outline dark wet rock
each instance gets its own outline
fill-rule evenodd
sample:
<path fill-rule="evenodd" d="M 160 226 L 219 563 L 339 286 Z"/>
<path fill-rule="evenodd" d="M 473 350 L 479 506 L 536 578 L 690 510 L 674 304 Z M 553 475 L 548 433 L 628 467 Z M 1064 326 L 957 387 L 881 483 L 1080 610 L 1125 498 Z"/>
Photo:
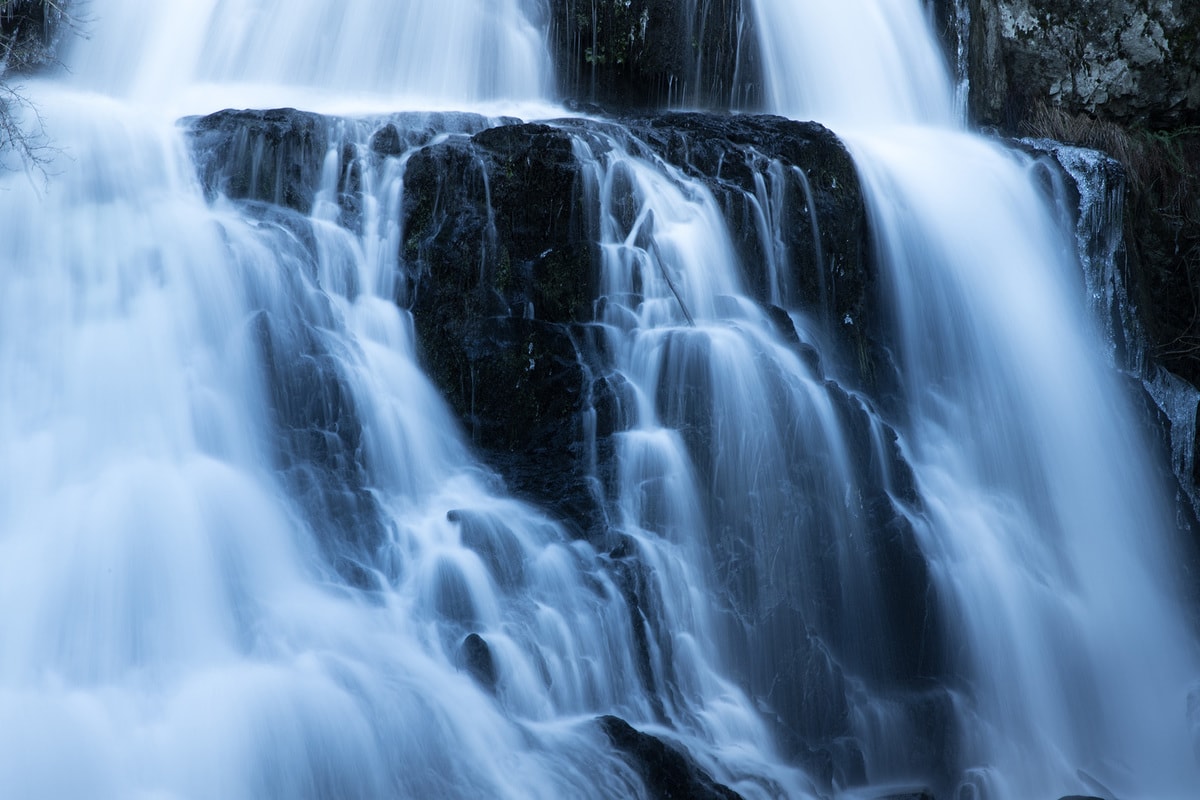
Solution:
<path fill-rule="evenodd" d="M 397 156 L 404 152 L 405 147 L 399 131 L 394 123 L 388 123 L 373 134 L 370 140 L 370 150 L 379 156 Z"/>
<path fill-rule="evenodd" d="M 479 684 L 491 692 L 495 692 L 498 679 L 497 673 L 489 645 L 478 633 L 471 633 L 464 639 L 460 648 L 459 657 L 462 666 Z"/>
<path fill-rule="evenodd" d="M 689 4 L 671 0 L 550 0 L 551 43 L 561 96 L 577 102 L 597 104 L 609 109 L 678 107 L 755 108 L 762 102 L 762 81 L 757 53 L 755 23 L 751 5 L 743 0 L 719 0 Z"/>
<path fill-rule="evenodd" d="M 470 312 L 511 315 L 558 323 L 589 320 L 596 277 L 594 244 L 580 212 L 582 189 L 569 135 L 544 125 L 512 125 L 485 131 L 468 140 L 455 140 L 424 148 L 411 158 L 406 175 L 405 258 L 422 272 L 415 310 L 439 304 L 443 296 L 457 295 Z"/>
<path fill-rule="evenodd" d="M 410 149 L 425 145 L 435 138 L 444 135 L 471 136 L 496 125 L 516 124 L 521 121 L 510 117 L 489 117 L 473 112 L 438 111 L 401 111 L 378 117 L 352 121 L 356 124 L 364 125 L 372 132 L 368 140 L 370 150 L 378 156 L 398 156 Z"/>
<path fill-rule="evenodd" d="M 779 741 L 788 756 L 798 762 L 818 786 L 857 785 L 866 781 L 866 768 L 861 749 L 851 729 L 846 675 L 818 634 L 809 629 L 802 610 L 780 606 L 760 613 L 758 621 L 744 632 L 745 646 L 734 650 L 745 655 L 733 659 L 739 671 L 749 673 L 753 691 L 773 724 Z M 770 657 L 759 656 L 767 642 L 771 643 L 766 651 Z"/>
<path fill-rule="evenodd" d="M 368 153 L 379 159 L 398 156 L 443 134 L 471 135 L 507 118 L 495 120 L 471 112 L 401 112 L 376 118 L 348 119 L 285 108 L 266 110 L 225 110 L 202 117 L 189 117 L 180 122 L 187 129 L 195 162 L 208 198 L 221 194 L 229 198 L 267 202 L 308 215 L 319 185 L 326 158 L 332 148 L 340 152 L 338 199 L 348 220 L 354 221 L 361 198 L 361 157 Z M 358 152 L 357 142 L 367 141 L 363 153 Z"/>
<path fill-rule="evenodd" d="M 196 163 L 207 195 L 211 197 L 219 193 L 229 198 L 264 201 L 305 213 L 310 213 L 329 142 L 328 120 L 321 115 L 290 109 L 227 111 L 188 121 Z"/>
<path fill-rule="evenodd" d="M 668 744 L 658 737 L 639 731 L 620 718 L 613 716 L 603 716 L 596 721 L 616 748 L 624 753 L 630 764 L 644 781 L 648 796 L 657 800 L 740 800 L 742 796 L 717 782 L 684 751 Z"/>
<path fill-rule="evenodd" d="M 839 563 L 827 565 L 843 589 L 851 587 L 850 596 L 831 606 L 826 625 L 827 634 L 843 663 L 858 675 L 882 685 L 912 685 L 939 674 L 944 667 L 940 654 L 940 602 L 909 517 L 896 505 L 897 501 L 918 508 L 919 502 L 911 469 L 898 450 L 896 433 L 879 420 L 872 420 L 863 401 L 830 385 L 830 397 L 840 418 L 852 474 L 858 478 L 857 520 L 864 535 L 853 535 L 840 541 Z M 873 425 L 880 442 L 878 449 L 872 438 Z"/>
<path fill-rule="evenodd" d="M 934 794 L 926 789 L 916 789 L 909 791 L 895 792 L 884 795 L 880 795 L 874 800 L 935 800 Z"/>
<path fill-rule="evenodd" d="M 732 664 L 771 715 L 783 745 L 822 786 L 858 784 L 865 778 L 865 766 L 850 724 L 850 685 L 869 686 L 872 695 L 891 697 L 899 715 L 910 718 L 913 767 L 931 774 L 950 774 L 956 765 L 945 760 L 953 732 L 943 724 L 925 724 L 928 686 L 947 677 L 941 605 L 910 520 L 896 502 L 919 506 L 910 469 L 899 453 L 894 432 L 875 420 L 879 446 L 871 438 L 872 423 L 860 401 L 831 384 L 827 388 L 849 440 L 845 442 L 850 469 L 858 477 L 845 520 L 825 509 L 800 502 L 770 515 L 781 523 L 759 525 L 757 534 L 717 504 L 708 510 L 722 539 L 714 554 L 721 583 L 729 587 L 733 618 Z M 818 460 L 804 459 L 790 466 L 786 497 L 827 496 L 825 466 Z"/>
<path fill-rule="evenodd" d="M 464 421 L 472 441 L 515 492 L 544 505 L 577 530 L 587 531 L 601 525 L 602 518 L 586 472 L 582 418 L 589 381 L 573 338 L 572 324 L 590 320 L 592 299 L 596 291 L 597 249 L 582 210 L 582 185 L 570 135 L 548 126 L 521 124 L 488 129 L 469 139 L 454 139 L 422 149 L 411 157 L 406 175 L 404 257 L 417 276 L 412 306 L 428 372 Z"/>
<path fill-rule="evenodd" d="M 631 631 L 633 635 L 634 653 L 638 676 L 650 699 L 657 717 L 665 720 L 663 692 L 674 691 L 674 686 L 664 685 L 656 673 L 652 651 L 656 650 L 662 659 L 669 661 L 672 657 L 674 635 L 659 617 L 662 605 L 649 572 L 650 568 L 640 559 L 636 541 L 626 536 L 619 536 L 617 543 L 610 553 L 610 570 L 629 610 Z"/>

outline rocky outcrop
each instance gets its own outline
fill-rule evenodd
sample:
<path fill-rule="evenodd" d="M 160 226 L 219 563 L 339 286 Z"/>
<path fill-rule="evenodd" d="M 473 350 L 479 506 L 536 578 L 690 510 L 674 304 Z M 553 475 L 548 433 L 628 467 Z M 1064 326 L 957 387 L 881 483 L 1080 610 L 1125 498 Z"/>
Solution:
<path fill-rule="evenodd" d="M 1167 129 L 1200 121 L 1200 7 L 1189 0 L 956 0 L 970 11 L 969 77 L 971 110 L 980 123 L 1007 126 L 1018 122 L 1040 101 L 1070 113 L 1086 113 L 1127 124 Z"/>
<path fill-rule="evenodd" d="M 642 779 L 649 797 L 658 800 L 673 798 L 688 798 L 692 800 L 741 800 L 742 796 L 717 782 L 684 751 L 668 744 L 659 738 L 636 729 L 618 717 L 606 716 L 597 720 L 599 726 L 617 750 L 623 753 L 630 764 Z"/>
<path fill-rule="evenodd" d="M 551 0 L 551 41 L 561 96 L 572 101 L 598 104 L 609 109 L 684 107 L 753 108 L 761 103 L 762 89 L 756 50 L 753 16 L 745 0 L 557 0 Z"/>
<path fill-rule="evenodd" d="M 195 160 L 201 171 L 202 182 L 210 199 L 218 194 L 234 199 L 262 201 L 306 214 L 311 211 L 314 193 L 319 189 L 320 171 L 329 142 L 327 121 L 320 115 L 288 108 L 263 111 L 227 111 L 187 121 Z"/>
<path fill-rule="evenodd" d="M 723 202 L 747 269 L 746 283 L 766 302 L 764 243 L 752 218 L 757 179 L 774 163 L 786 177 L 778 191 L 787 192 L 786 219 L 774 220 L 796 289 L 795 302 L 820 317 L 837 320 L 844 348 L 862 368 L 863 383 L 873 382 L 877 349 L 870 339 L 869 310 L 871 282 L 863 205 L 852 160 L 835 136 L 819 126 L 770 117 L 680 114 L 625 120 L 623 126 L 566 119 L 554 125 L 507 125 L 423 148 L 411 157 L 406 175 L 405 258 L 417 275 L 412 305 L 430 373 L 464 421 L 474 442 L 517 492 L 556 510 L 561 518 L 586 531 L 604 527 L 582 456 L 589 446 L 580 422 L 583 409 L 604 404 L 604 368 L 583 324 L 591 322 L 600 260 L 572 137 L 587 136 L 605 148 L 604 137 L 652 152 L 707 183 Z M 793 170 L 807 179 L 807 196 Z"/>

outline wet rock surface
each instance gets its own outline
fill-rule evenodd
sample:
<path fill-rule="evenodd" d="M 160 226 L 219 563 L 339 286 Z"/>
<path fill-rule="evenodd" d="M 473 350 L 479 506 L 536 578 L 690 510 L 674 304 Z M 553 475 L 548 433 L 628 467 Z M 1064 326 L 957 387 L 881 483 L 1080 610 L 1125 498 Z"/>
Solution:
<path fill-rule="evenodd" d="M 314 194 L 319 184 L 320 172 L 329 143 L 327 120 L 322 115 L 291 109 L 275 109 L 264 111 L 225 111 L 194 120 L 188 120 L 192 146 L 206 193 L 211 197 L 220 194 L 233 199 L 259 200 L 307 214 L 311 211 Z"/>
<path fill-rule="evenodd" d="M 637 730 L 618 717 L 606 716 L 597 720 L 600 727 L 617 749 L 623 752 L 631 765 L 643 780 L 649 796 L 658 800 L 678 799 L 699 800 L 741 800 L 742 796 L 717 782 L 688 755 L 657 737 Z"/>
<path fill-rule="evenodd" d="M 522 124 L 501 127 L 423 148 L 411 157 L 406 174 L 404 258 L 413 273 L 412 308 L 428 372 L 463 421 L 469 437 L 515 492 L 548 507 L 578 532 L 594 532 L 604 521 L 587 475 L 582 414 L 588 401 L 586 370 L 576 345 L 572 327 L 590 319 L 597 277 L 597 249 L 582 212 L 582 185 L 570 135 L 546 125 Z"/>
<path fill-rule="evenodd" d="M 753 12 L 746 0 L 712 0 L 704 3 L 652 0 L 550 0 L 551 36 L 560 95 L 573 101 L 594 104 L 612 110 L 679 106 L 721 108 L 755 108 L 761 103 L 762 81 L 758 62 Z"/>

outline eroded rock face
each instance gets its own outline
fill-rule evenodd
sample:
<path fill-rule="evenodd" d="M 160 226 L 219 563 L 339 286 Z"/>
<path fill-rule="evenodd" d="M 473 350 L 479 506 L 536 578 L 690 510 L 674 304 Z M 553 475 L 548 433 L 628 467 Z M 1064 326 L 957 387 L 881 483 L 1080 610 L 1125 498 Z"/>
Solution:
<path fill-rule="evenodd" d="M 981 123 L 1005 125 L 1018 121 L 1032 103 L 1043 101 L 1072 113 L 1086 112 L 1124 123 L 1137 123 L 1160 128 L 1195 123 L 1200 117 L 1200 5 L 1188 0 L 965 0 L 971 13 L 969 74 L 971 83 L 971 110 Z"/>

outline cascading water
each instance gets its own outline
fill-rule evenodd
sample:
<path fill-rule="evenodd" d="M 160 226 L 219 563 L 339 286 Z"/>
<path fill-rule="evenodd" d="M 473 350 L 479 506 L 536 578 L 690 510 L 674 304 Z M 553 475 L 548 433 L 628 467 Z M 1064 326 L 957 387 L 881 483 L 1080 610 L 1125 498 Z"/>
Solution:
<path fill-rule="evenodd" d="M 635 616 L 602 557 L 534 509 L 494 492 L 494 479 L 474 463 L 442 401 L 417 365 L 410 317 L 393 302 L 405 152 L 363 169 L 361 236 L 338 226 L 339 150 L 329 150 L 309 217 L 258 203 L 206 202 L 180 133 L 158 104 L 196 84 L 288 83 L 286 97 L 353 88 L 407 99 L 413 91 L 451 103 L 539 96 L 542 74 L 532 24 L 516 4 L 414 5 L 402 13 L 383 3 L 308 3 L 258 7 L 196 2 L 149 9 L 115 3 L 71 60 L 81 78 L 34 88 L 62 150 L 44 189 L 10 174 L 0 195 L 4 284 L 0 347 L 0 530 L 3 655 L 0 659 L 0 792 L 11 797 L 643 797 L 646 786 L 592 720 L 615 713 L 677 739 L 713 775 L 750 797 L 804 794 L 801 774 L 776 762 L 769 734 L 743 693 L 709 666 L 702 586 L 667 546 L 643 548 L 662 568 L 647 580 L 693 588 L 662 603 L 663 630 L 679 632 L 672 651 L 656 655 L 656 673 L 678 691 L 671 699 L 652 695 L 637 662 Z M 481 56 L 463 67 L 460 46 Z"/>
<path fill-rule="evenodd" d="M 601 257 L 596 317 L 573 334 L 596 339 L 594 369 L 611 390 L 612 471 L 590 464 L 609 527 L 599 539 L 576 541 L 543 511 L 507 496 L 477 459 L 421 366 L 408 294 L 421 264 L 405 263 L 404 184 L 414 152 L 503 122 L 483 115 L 381 114 L 401 109 L 472 108 L 488 113 L 543 114 L 550 80 L 544 41 L 548 12 L 537 0 L 140 3 L 96 5 L 93 35 L 67 55 L 71 76 L 31 85 L 61 151 L 44 185 L 3 175 L 0 218 L 0 795 L 18 797 L 640 797 L 666 793 L 638 760 L 666 740 L 693 762 L 693 791 L 759 797 L 854 796 L 866 786 L 930 784 L 965 797 L 1035 798 L 1106 785 L 1122 796 L 1182 797 L 1197 780 L 1184 698 L 1200 667 L 1170 576 L 1169 518 L 1118 387 L 1096 357 L 1068 247 L 1032 181 L 1030 160 L 955 129 L 954 95 L 917 3 L 857 0 L 839 5 L 763 0 L 753 3 L 773 109 L 837 126 L 857 158 L 876 242 L 899 389 L 881 414 L 855 383 L 829 327 L 863 322 L 802 315 L 783 225 L 796 202 L 819 272 L 813 291 L 822 305 L 837 294 L 838 253 L 826 250 L 816 207 L 837 182 L 746 146 L 739 152 L 752 179 L 738 190 L 763 263 L 746 263 L 711 187 L 617 125 L 554 122 L 571 140 Z M 265 139 L 238 138 L 247 169 L 201 184 L 175 118 L 235 104 L 373 114 L 349 120 L 313 117 L 309 176 L 268 161 Z M 265 185 L 260 200 L 230 200 L 239 181 Z M 369 137 L 386 122 L 396 141 L 380 155 Z M 351 174 L 358 200 L 350 214 L 341 195 Z"/>
<path fill-rule="evenodd" d="M 1173 507 L 1148 459 L 1122 387 L 1105 367 L 1093 320 L 1085 319 L 1082 275 L 1037 185 L 1030 159 L 956 129 L 948 114 L 954 93 L 915 3 L 859 2 L 858 15 L 828 8 L 848 34 L 840 39 L 786 0 L 756 0 L 770 96 L 777 111 L 833 123 L 859 162 L 879 254 L 881 275 L 905 402 L 902 436 L 926 508 L 917 528 L 958 638 L 967 645 L 959 665 L 967 690 L 964 763 L 981 767 L 970 783 L 987 797 L 1033 797 L 1089 790 L 1128 796 L 1185 797 L 1200 783 L 1187 716 L 1188 694 L 1200 672 L 1195 633 L 1185 618 L 1173 561 Z M 871 21 L 889 19 L 886 39 L 870 40 Z M 786 24 L 789 11 L 808 35 L 806 47 Z"/>
<path fill-rule="evenodd" d="M 543 100 L 550 74 L 539 20 L 540 4 L 529 0 L 454 0 L 397 4 L 381 0 L 356 0 L 344 3 L 225 0 L 200 0 L 148 7 L 145 3 L 122 0 L 95 8 L 95 30 L 89 33 L 99 46 L 79 45 L 71 63 L 77 82 L 101 92 L 156 103 L 190 102 L 179 114 L 202 112 L 204 102 L 328 104 L 384 103 L 390 108 L 454 108 L 500 98 L 508 103 Z"/>

